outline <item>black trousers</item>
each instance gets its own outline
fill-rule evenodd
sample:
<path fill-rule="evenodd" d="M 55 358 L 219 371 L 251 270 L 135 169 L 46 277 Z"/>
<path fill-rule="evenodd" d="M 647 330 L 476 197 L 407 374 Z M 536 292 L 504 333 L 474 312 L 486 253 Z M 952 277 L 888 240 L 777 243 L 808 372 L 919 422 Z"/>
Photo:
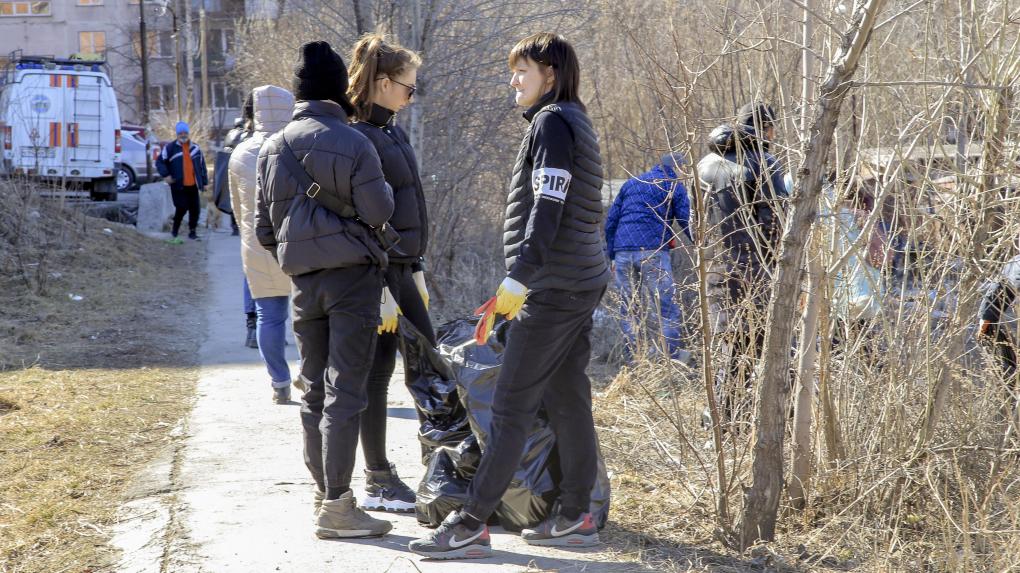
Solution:
<path fill-rule="evenodd" d="M 200 210 L 199 192 L 197 186 L 187 186 L 180 189 L 171 191 L 172 199 L 175 209 L 172 231 L 173 236 L 177 236 L 185 214 L 189 215 L 188 225 L 190 230 L 194 231 L 197 229 Z"/>
<path fill-rule="evenodd" d="M 597 443 L 592 416 L 591 384 L 586 372 L 591 352 L 592 315 L 604 293 L 604 289 L 582 292 L 548 289 L 530 293 L 521 312 L 510 327 L 503 365 L 496 383 L 491 437 L 483 452 L 481 463 L 470 485 L 464 511 L 484 523 L 496 508 L 519 466 L 528 433 L 532 429 L 539 406 L 544 406 L 557 441 L 563 479 L 560 485 L 560 503 L 565 508 L 588 512 L 591 491 L 596 479 Z"/>
<path fill-rule="evenodd" d="M 367 404 L 366 384 L 376 344 L 382 283 L 382 276 L 377 266 L 364 266 L 325 270 L 293 277 L 294 331 L 301 359 L 300 375 L 311 389 L 303 396 L 301 415 L 304 437 L 305 462 L 319 489 L 340 488 L 341 492 L 349 489 L 357 449 L 360 417 Z"/>
<path fill-rule="evenodd" d="M 371 470 L 380 470 L 389 468 L 386 445 L 388 388 L 395 368 L 396 355 L 400 344 L 399 334 L 384 334 L 379 337 L 371 370 L 368 377 L 368 405 L 361 418 L 361 441 L 367 468 Z M 390 263 L 386 272 L 386 283 L 404 315 L 432 344 L 436 345 L 436 338 L 427 309 L 414 283 L 411 265 Z M 419 422 L 424 419 L 419 411 Z M 405 373 L 409 371 L 405 364 Z"/>

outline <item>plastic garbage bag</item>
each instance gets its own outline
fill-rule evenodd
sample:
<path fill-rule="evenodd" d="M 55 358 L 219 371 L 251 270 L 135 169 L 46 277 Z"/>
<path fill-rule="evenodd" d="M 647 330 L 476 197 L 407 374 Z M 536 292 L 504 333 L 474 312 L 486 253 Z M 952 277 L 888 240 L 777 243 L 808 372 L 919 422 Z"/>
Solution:
<path fill-rule="evenodd" d="M 451 366 L 405 316 L 401 316 L 398 331 L 401 337 L 401 348 L 409 391 L 415 403 L 420 423 L 419 439 L 428 452 L 444 445 L 455 446 L 471 435 L 465 410 L 458 397 L 457 386 Z"/>
<path fill-rule="evenodd" d="M 429 458 L 426 474 L 419 485 L 416 495 L 416 517 L 421 524 L 435 528 L 453 511 L 460 509 L 466 501 L 470 478 L 463 477 L 457 472 L 455 460 L 457 456 L 454 452 L 456 448 L 442 446 L 433 451 Z"/>
<path fill-rule="evenodd" d="M 223 151 L 217 151 L 215 156 L 212 201 L 218 210 L 228 215 L 232 214 L 232 210 L 229 187 L 229 172 L 228 168 L 229 164 L 230 153 Z"/>
<path fill-rule="evenodd" d="M 419 489 L 418 519 L 422 524 L 437 526 L 451 510 L 449 502 L 460 495 L 462 504 L 469 478 L 476 472 L 481 452 L 490 436 L 492 424 L 492 404 L 495 392 L 495 383 L 500 370 L 509 322 L 503 321 L 496 324 L 485 345 L 477 345 L 474 339 L 478 318 L 457 320 L 440 327 L 438 334 L 439 352 L 451 368 L 472 433 L 458 448 L 444 447 L 436 450 L 434 457 L 429 463 L 429 469 Z M 526 441 L 521 463 L 493 516 L 507 530 L 517 531 L 538 523 L 548 515 L 557 497 L 560 478 L 559 459 L 555 446 L 555 436 L 549 427 L 545 411 L 540 411 Z M 600 454 L 596 484 L 592 492 L 591 512 L 601 529 L 609 516 L 610 487 L 605 465 Z M 446 464 L 453 462 L 453 476 Z M 459 487 L 464 487 L 463 493 L 455 494 Z"/>

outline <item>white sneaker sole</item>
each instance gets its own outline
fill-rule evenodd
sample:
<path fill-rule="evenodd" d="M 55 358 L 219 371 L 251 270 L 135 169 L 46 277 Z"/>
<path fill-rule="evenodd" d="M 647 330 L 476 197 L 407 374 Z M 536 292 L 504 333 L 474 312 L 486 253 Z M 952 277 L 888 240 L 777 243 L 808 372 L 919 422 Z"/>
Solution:
<path fill-rule="evenodd" d="M 479 545 L 469 545 L 462 548 L 450 550 L 442 553 L 424 552 L 410 549 L 411 552 L 426 558 L 436 560 L 471 559 L 482 559 L 491 557 L 493 553 L 491 546 Z"/>
<path fill-rule="evenodd" d="M 588 547 L 600 544 L 598 532 L 590 535 L 572 534 L 560 537 L 536 539 L 530 539 L 524 538 L 525 542 L 530 545 L 541 546 L 569 547 Z"/>
<path fill-rule="evenodd" d="M 374 497 L 366 495 L 360 505 L 362 509 L 369 511 L 379 511 L 399 513 L 410 513 L 415 511 L 415 504 L 398 500 L 389 500 L 378 497 Z"/>

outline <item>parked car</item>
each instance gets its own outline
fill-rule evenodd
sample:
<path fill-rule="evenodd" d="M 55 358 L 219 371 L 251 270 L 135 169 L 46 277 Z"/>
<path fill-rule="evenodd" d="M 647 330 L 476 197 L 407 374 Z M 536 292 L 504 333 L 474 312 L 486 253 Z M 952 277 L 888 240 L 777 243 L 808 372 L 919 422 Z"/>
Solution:
<path fill-rule="evenodd" d="M 154 163 L 161 147 L 158 142 L 151 142 L 150 152 L 153 159 L 152 178 L 146 181 L 146 173 L 147 165 L 145 152 L 147 148 L 143 130 L 130 129 L 127 125 L 122 127 L 122 141 L 121 162 L 118 166 L 116 177 L 118 192 L 128 191 L 143 183 L 159 180 L 159 176 Z"/>

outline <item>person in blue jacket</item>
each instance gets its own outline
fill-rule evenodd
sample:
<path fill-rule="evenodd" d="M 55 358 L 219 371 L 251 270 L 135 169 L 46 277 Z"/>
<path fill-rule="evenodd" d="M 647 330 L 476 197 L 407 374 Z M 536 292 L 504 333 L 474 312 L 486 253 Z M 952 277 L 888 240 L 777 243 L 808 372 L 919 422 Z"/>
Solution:
<path fill-rule="evenodd" d="M 676 300 L 676 291 L 669 250 L 675 243 L 677 236 L 672 228 L 675 224 L 689 237 L 690 202 L 686 188 L 680 180 L 679 167 L 686 162 L 681 153 L 668 153 L 647 172 L 628 180 L 621 188 L 608 214 L 605 228 L 608 257 L 613 263 L 616 286 L 622 298 L 622 328 L 628 342 L 628 353 L 633 352 L 645 306 L 640 302 L 646 297 L 656 303 L 662 335 L 671 358 L 681 358 L 684 353 L 681 337 L 681 312 Z"/>
<path fill-rule="evenodd" d="M 200 194 L 209 181 L 204 157 L 198 145 L 191 141 L 189 136 L 190 128 L 186 122 L 180 121 L 175 126 L 176 139 L 164 146 L 156 162 L 158 172 L 170 186 L 175 212 L 173 219 L 172 236 L 171 242 L 179 243 L 178 233 L 185 214 L 188 214 L 189 239 L 199 240 L 196 232 L 200 211 Z"/>

